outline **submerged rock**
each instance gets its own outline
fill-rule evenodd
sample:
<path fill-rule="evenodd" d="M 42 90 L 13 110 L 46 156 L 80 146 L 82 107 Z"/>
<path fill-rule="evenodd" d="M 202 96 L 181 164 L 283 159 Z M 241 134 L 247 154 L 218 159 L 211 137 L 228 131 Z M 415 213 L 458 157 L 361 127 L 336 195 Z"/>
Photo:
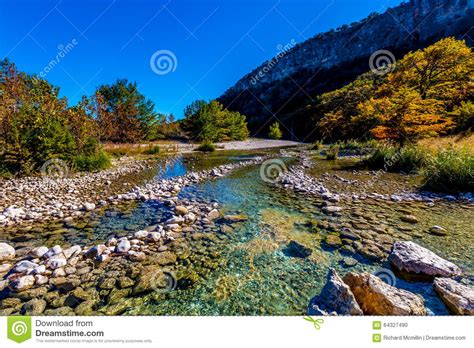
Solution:
<path fill-rule="evenodd" d="M 418 223 L 419 221 L 417 217 L 413 215 L 405 215 L 400 218 L 400 219 L 405 222 L 412 223 Z"/>
<path fill-rule="evenodd" d="M 438 236 L 443 236 L 447 235 L 447 231 L 443 227 L 435 225 L 436 226 L 431 227 L 429 231 L 432 234 Z"/>
<path fill-rule="evenodd" d="M 377 277 L 371 274 L 367 273 L 358 274 L 350 272 L 343 279 L 345 283 L 349 286 L 364 314 L 371 315 L 425 315 L 426 311 L 421 297 L 405 290 L 399 289 L 387 284 Z"/>
<path fill-rule="evenodd" d="M 340 315 L 362 315 L 363 313 L 356 300 L 349 286 L 344 283 L 334 269 L 330 269 L 327 276 L 327 280 L 325 285 L 318 296 L 315 296 L 310 302 L 308 309 L 308 315 L 326 315 L 334 313 Z"/>
<path fill-rule="evenodd" d="M 450 278 L 436 278 L 433 285 L 435 290 L 452 313 L 459 315 L 474 315 L 474 287 L 463 285 Z"/>
<path fill-rule="evenodd" d="M 389 256 L 389 260 L 394 267 L 403 275 L 410 277 L 411 276 L 426 278 L 441 277 L 452 277 L 461 275 L 461 269 L 454 264 L 440 257 L 431 251 L 411 241 L 406 241 L 402 242 L 395 242 L 391 253 Z"/>
<path fill-rule="evenodd" d="M 304 258 L 305 258 L 311 255 L 312 251 L 308 248 L 303 245 L 302 245 L 295 241 L 290 241 L 290 243 L 283 249 L 283 253 L 287 256 L 293 257 Z"/>

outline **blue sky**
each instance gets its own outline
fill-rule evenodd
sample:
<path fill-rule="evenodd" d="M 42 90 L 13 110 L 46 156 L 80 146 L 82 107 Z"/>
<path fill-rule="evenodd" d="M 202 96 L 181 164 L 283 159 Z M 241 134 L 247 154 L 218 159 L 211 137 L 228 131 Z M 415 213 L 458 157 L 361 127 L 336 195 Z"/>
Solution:
<path fill-rule="evenodd" d="M 61 95 L 68 98 L 70 104 L 75 104 L 84 95 L 91 95 L 99 84 L 111 83 L 119 77 L 137 81 L 141 91 L 155 102 L 158 111 L 181 117 L 183 108 L 195 99 L 210 99 L 218 97 L 241 77 L 277 53 L 279 45 L 286 45 L 292 41 L 301 42 L 321 32 L 362 19 L 372 12 L 383 12 L 386 8 L 398 5 L 400 0 L 206 0 L 155 0 L 83 0 L 79 1 L 65 0 L 0 0 L 0 57 L 9 57 L 21 70 L 38 74 L 42 72 L 51 83 L 60 87 Z M 162 75 L 156 59 L 152 68 L 149 61 L 156 51 L 172 51 L 172 71 Z"/>

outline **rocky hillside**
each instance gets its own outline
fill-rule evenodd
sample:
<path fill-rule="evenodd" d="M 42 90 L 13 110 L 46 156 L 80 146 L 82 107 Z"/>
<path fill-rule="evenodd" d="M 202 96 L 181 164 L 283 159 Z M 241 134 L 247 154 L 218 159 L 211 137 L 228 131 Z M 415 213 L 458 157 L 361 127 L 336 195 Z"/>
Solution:
<path fill-rule="evenodd" d="M 369 69 L 369 58 L 376 50 L 388 50 L 397 58 L 412 50 L 424 47 L 444 37 L 451 36 L 464 39 L 472 46 L 474 35 L 474 0 L 412 0 L 397 7 L 389 9 L 384 14 L 373 14 L 359 22 L 344 26 L 316 36 L 285 51 L 260 66 L 240 80 L 220 97 L 220 101 L 231 110 L 236 110 L 248 116 L 250 131 L 266 134 L 269 124 L 266 124 L 274 112 L 299 139 L 304 139 L 309 128 L 302 116 L 295 116 L 294 111 L 314 102 L 310 97 L 338 88 Z"/>

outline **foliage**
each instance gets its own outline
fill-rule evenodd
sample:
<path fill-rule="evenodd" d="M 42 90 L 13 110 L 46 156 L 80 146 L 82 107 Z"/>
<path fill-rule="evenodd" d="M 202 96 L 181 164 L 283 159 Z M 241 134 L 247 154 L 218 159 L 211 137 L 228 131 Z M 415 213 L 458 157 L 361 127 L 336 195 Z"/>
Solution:
<path fill-rule="evenodd" d="M 336 160 L 338 156 L 339 152 L 339 147 L 340 146 L 332 144 L 334 145 L 330 145 L 325 151 L 327 161 L 328 160 Z"/>
<path fill-rule="evenodd" d="M 453 115 L 456 125 L 457 130 L 461 132 L 464 131 L 474 130 L 474 103 L 470 101 L 465 101 L 451 113 Z"/>
<path fill-rule="evenodd" d="M 75 159 L 74 164 L 76 169 L 80 171 L 93 171 L 110 167 L 111 163 L 110 158 L 103 150 L 91 155 L 82 154 L 78 155 Z"/>
<path fill-rule="evenodd" d="M 367 102 L 360 104 L 360 118 L 374 117 L 378 120 L 379 125 L 370 130 L 376 139 L 392 139 L 398 141 L 401 146 L 408 142 L 413 142 L 417 139 L 424 136 L 441 134 L 448 129 L 452 124 L 452 119 L 443 116 L 442 102 L 435 99 L 422 99 L 418 92 L 405 87 L 401 87 L 389 96 L 376 99 L 372 98 Z"/>
<path fill-rule="evenodd" d="M 311 147 L 311 150 L 319 150 L 321 148 L 322 144 L 322 142 L 318 140 L 319 141 L 315 141 Z"/>
<path fill-rule="evenodd" d="M 216 148 L 215 149 L 215 145 L 214 145 L 210 142 L 205 141 L 199 146 L 195 149 L 196 151 L 205 152 L 214 152 Z"/>
<path fill-rule="evenodd" d="M 146 154 L 151 155 L 156 155 L 160 153 L 160 147 L 157 145 L 153 145 L 155 146 L 152 146 L 145 151 Z"/>
<path fill-rule="evenodd" d="M 278 122 L 276 122 L 271 125 L 270 124 L 268 136 L 270 139 L 274 139 L 277 140 L 281 139 L 283 135 Z"/>
<path fill-rule="evenodd" d="M 185 117 L 182 123 L 182 127 L 192 140 L 197 141 L 206 141 L 210 142 L 236 140 L 243 140 L 247 138 L 249 134 L 247 127 L 246 117 L 237 112 L 230 111 L 223 108 L 222 104 L 214 100 L 208 103 L 204 101 L 198 100 L 187 106 L 184 112 Z"/>
<path fill-rule="evenodd" d="M 468 149 L 455 149 L 452 147 L 438 152 L 436 155 L 431 157 L 427 164 L 426 168 L 422 172 L 426 181 L 422 187 L 433 191 L 453 193 L 454 192 L 474 192 L 474 157 Z"/>
<path fill-rule="evenodd" d="M 95 155 L 100 149 L 94 120 L 87 113 L 82 102 L 74 107 L 68 107 L 66 98 L 59 98 L 59 88 L 51 85 L 47 81 L 19 71 L 14 64 L 4 59 L 0 64 L 0 145 L 2 150 L 0 154 L 0 172 L 15 174 L 31 174 L 38 171 L 47 160 L 54 158 L 66 161 L 69 165 L 73 165 L 78 156 L 88 156 Z"/>
<path fill-rule="evenodd" d="M 446 38 L 424 49 L 409 53 L 397 62 L 393 71 L 381 77 L 371 72 L 362 75 L 353 82 L 337 90 L 322 95 L 314 113 L 317 130 L 324 138 L 333 141 L 344 139 L 367 139 L 373 137 L 377 139 L 392 139 L 403 145 L 421 138 L 447 134 L 455 130 L 464 130 L 472 126 L 472 104 L 467 101 L 472 100 L 474 94 L 472 81 L 474 70 L 474 55 L 471 48 L 463 41 L 452 38 Z"/>
<path fill-rule="evenodd" d="M 121 142 L 136 142 L 149 139 L 155 136 L 154 130 L 159 124 L 163 122 L 163 116 L 156 113 L 154 103 L 139 92 L 136 82 L 129 82 L 125 79 L 118 79 L 115 83 L 98 87 L 94 95 L 89 101 L 89 110 L 98 123 L 100 131 L 100 137 L 102 141 L 108 141 L 116 143 Z"/>
<path fill-rule="evenodd" d="M 175 120 L 174 116 L 171 114 L 167 116 L 165 115 L 158 115 L 158 121 L 156 121 L 149 136 L 147 140 L 153 141 L 165 139 L 181 139 L 185 137 L 181 129 L 180 122 Z"/>
<path fill-rule="evenodd" d="M 376 147 L 376 148 L 372 154 L 365 162 L 371 169 L 382 169 L 389 172 L 397 172 L 402 171 L 408 173 L 413 173 L 417 171 L 426 164 L 428 153 L 423 149 L 418 146 L 413 145 L 409 145 L 402 147 L 395 146 L 387 143 L 383 143 Z"/>

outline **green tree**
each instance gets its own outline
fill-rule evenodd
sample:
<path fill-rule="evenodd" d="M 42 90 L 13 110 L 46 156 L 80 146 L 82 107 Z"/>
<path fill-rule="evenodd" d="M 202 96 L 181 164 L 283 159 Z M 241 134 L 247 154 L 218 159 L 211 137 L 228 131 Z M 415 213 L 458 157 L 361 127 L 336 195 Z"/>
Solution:
<path fill-rule="evenodd" d="M 101 132 L 101 140 L 115 142 L 129 142 L 133 143 L 143 140 L 147 140 L 153 136 L 153 131 L 156 123 L 160 121 L 159 115 L 155 112 L 155 106 L 152 101 L 139 92 L 136 82 L 130 82 L 126 79 L 119 79 L 111 85 L 102 85 L 96 91 L 91 101 L 93 113 L 99 124 Z"/>
<path fill-rule="evenodd" d="M 271 125 L 270 124 L 268 136 L 271 139 L 281 139 L 283 135 L 278 122 L 276 122 Z"/>
<path fill-rule="evenodd" d="M 182 128 L 192 140 L 200 142 L 206 141 L 210 142 L 236 140 L 243 140 L 247 138 L 249 134 L 247 127 L 246 117 L 237 112 L 233 112 L 226 109 L 217 101 L 213 100 L 208 103 L 199 99 L 186 107 L 184 113 L 185 117 L 182 123 Z"/>
<path fill-rule="evenodd" d="M 79 155 L 86 156 L 94 155 L 101 150 L 97 139 L 96 125 L 93 119 L 89 116 L 81 103 L 74 107 L 68 107 L 66 98 L 59 98 L 59 88 L 40 78 L 18 71 L 15 65 L 4 59 L 0 64 L 0 149 L 0 171 L 15 174 L 29 174 L 39 170 L 46 161 L 53 158 L 61 159 L 73 166 Z"/>

